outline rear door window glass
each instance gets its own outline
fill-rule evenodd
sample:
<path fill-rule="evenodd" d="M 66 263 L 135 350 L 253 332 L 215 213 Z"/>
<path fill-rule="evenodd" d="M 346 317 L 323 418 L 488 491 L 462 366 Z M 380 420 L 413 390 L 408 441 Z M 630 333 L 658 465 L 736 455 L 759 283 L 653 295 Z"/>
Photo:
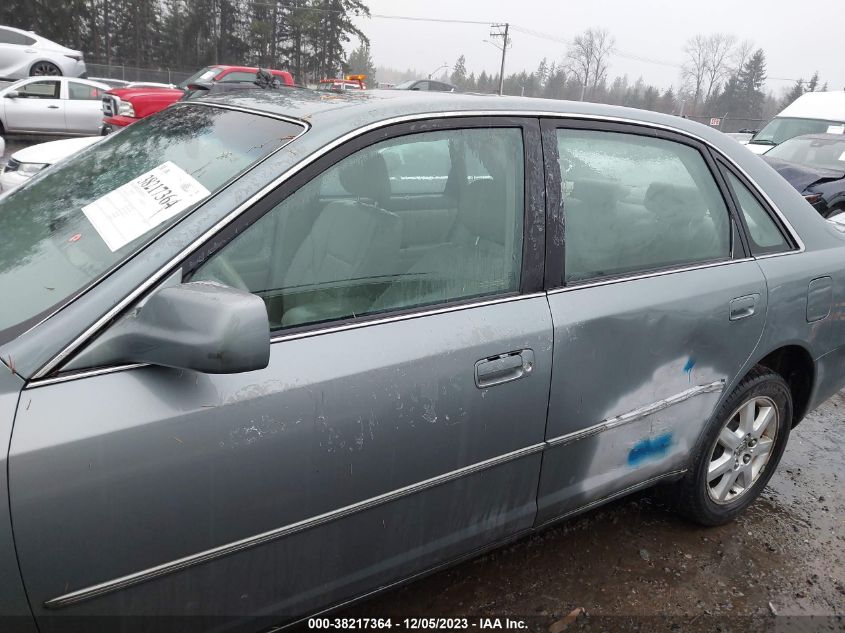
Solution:
<path fill-rule="evenodd" d="M 233 71 L 226 74 L 219 78 L 219 81 L 224 82 L 246 82 L 255 81 L 258 72 Z"/>
<path fill-rule="evenodd" d="M 100 100 L 102 96 L 102 90 L 94 86 L 72 81 L 68 81 L 69 99 L 74 100 Z"/>
<path fill-rule="evenodd" d="M 713 177 L 700 153 L 690 146 L 667 140 L 632 134 L 586 130 L 562 130 L 558 131 L 558 148 L 562 179 L 565 222 L 565 283 L 682 266 L 688 264 L 726 259 L 731 256 L 731 223 L 727 208 Z"/>
<path fill-rule="evenodd" d="M 0 44 L 8 44 L 26 46 L 34 45 L 36 40 L 21 33 L 19 33 L 5 29 L 0 28 Z"/>

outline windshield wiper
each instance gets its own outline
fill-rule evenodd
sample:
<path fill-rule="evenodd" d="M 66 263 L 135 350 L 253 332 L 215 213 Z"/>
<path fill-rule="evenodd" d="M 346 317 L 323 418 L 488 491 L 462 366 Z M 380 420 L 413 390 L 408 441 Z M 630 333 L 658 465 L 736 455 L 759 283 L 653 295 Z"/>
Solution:
<path fill-rule="evenodd" d="M 748 144 L 758 144 L 771 145 L 773 146 L 778 144 L 768 139 L 751 139 Z"/>

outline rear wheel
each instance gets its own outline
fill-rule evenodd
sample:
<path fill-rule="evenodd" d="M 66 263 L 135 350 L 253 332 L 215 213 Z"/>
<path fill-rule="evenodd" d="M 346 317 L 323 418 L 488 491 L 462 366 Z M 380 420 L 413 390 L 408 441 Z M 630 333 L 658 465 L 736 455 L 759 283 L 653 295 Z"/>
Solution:
<path fill-rule="evenodd" d="M 725 401 L 711 422 L 692 467 L 681 481 L 676 483 L 667 498 L 680 513 L 703 525 L 718 525 L 732 520 L 748 507 L 765 487 L 777 467 L 786 445 L 792 422 L 792 405 L 791 392 L 782 377 L 766 369 L 758 367 L 751 372 Z"/>
<path fill-rule="evenodd" d="M 34 63 L 30 70 L 30 76 L 61 76 L 62 72 L 58 66 L 50 62 L 41 61 Z"/>

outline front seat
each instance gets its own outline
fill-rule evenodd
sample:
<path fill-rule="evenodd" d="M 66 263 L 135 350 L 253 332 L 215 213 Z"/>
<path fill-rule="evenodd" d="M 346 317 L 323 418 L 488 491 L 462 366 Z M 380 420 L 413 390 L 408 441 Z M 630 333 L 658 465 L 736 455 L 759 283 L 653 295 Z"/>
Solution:
<path fill-rule="evenodd" d="M 348 316 L 368 311 L 373 300 L 368 279 L 383 279 L 399 272 L 399 259 L 402 230 L 400 218 L 383 208 L 390 199 L 390 183 L 385 159 L 377 152 L 354 158 L 339 170 L 340 185 L 353 197 L 331 202 L 321 211 L 312 228 L 297 250 L 284 277 L 284 288 L 289 292 L 295 289 L 320 292 L 308 294 L 309 300 L 285 310 L 281 324 L 288 326 Z"/>
<path fill-rule="evenodd" d="M 450 243 L 429 252 L 402 277 L 407 281 L 390 286 L 373 306 L 373 310 L 384 310 L 449 301 L 457 298 L 489 294 L 516 287 L 516 272 L 519 262 L 514 265 L 507 251 L 507 198 L 500 184 L 489 180 L 478 180 L 469 185 L 461 196 Z"/>

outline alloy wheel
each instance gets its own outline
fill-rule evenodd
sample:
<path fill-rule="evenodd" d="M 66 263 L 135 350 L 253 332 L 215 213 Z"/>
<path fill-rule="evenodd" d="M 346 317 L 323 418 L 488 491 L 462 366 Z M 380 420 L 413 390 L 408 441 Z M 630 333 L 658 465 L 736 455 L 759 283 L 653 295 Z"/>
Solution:
<path fill-rule="evenodd" d="M 775 444 L 780 424 L 780 416 L 777 406 L 769 397 L 757 396 L 744 403 L 733 412 L 721 430 L 711 451 L 707 472 L 706 483 L 708 494 L 715 503 L 722 504 L 732 503 L 752 487 L 766 467 Z"/>
<path fill-rule="evenodd" d="M 31 68 L 31 76 L 56 76 L 61 74 L 61 73 L 58 67 L 48 62 L 38 62 Z"/>

